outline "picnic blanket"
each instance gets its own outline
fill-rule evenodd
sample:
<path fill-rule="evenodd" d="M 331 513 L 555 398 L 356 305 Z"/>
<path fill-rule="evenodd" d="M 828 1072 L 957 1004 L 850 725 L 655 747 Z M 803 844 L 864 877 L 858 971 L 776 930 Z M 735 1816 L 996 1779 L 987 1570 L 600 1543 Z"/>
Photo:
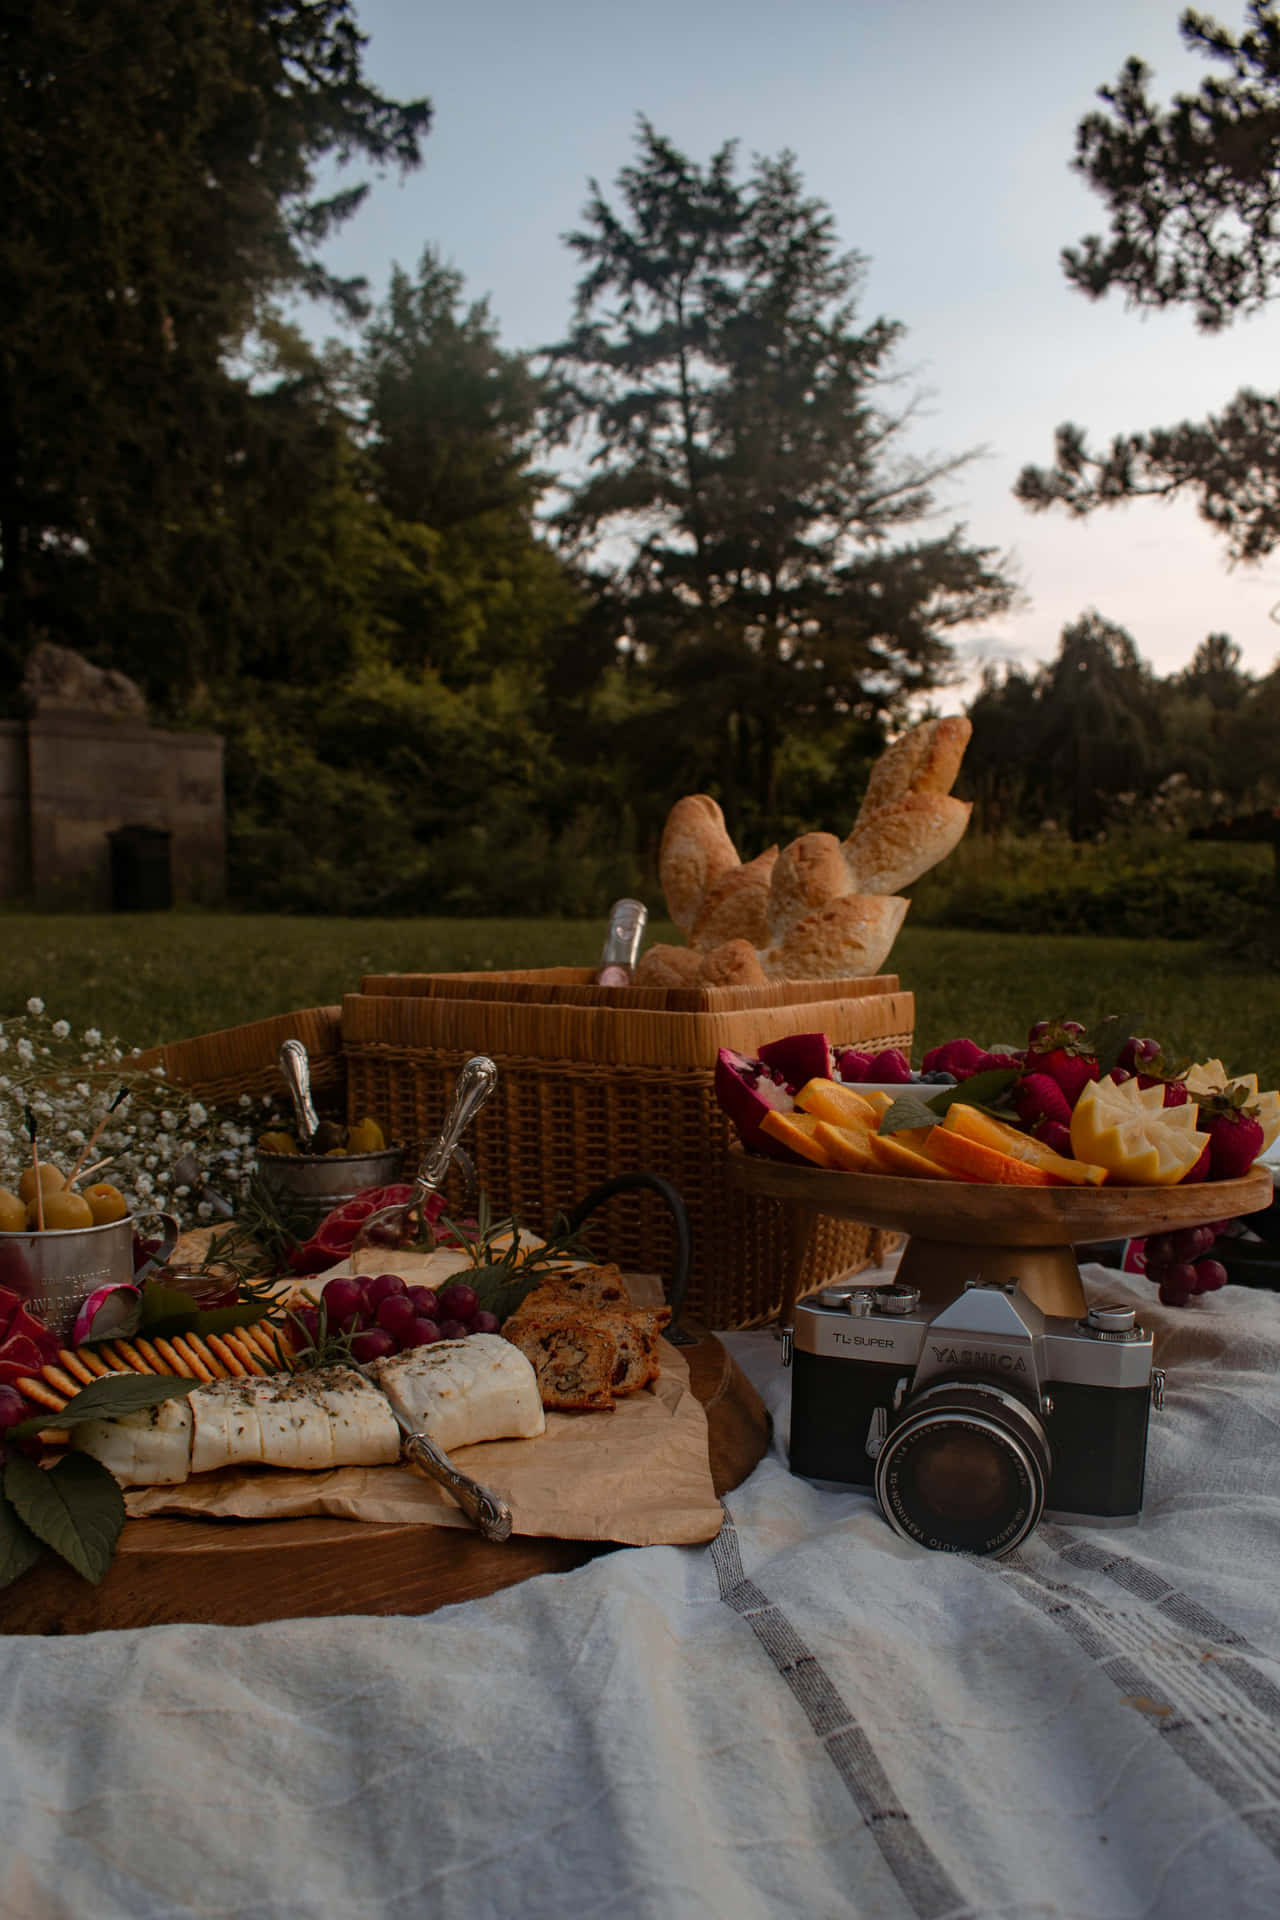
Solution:
<path fill-rule="evenodd" d="M 1165 1411 L 1153 1415 L 1144 1521 L 1125 1530 L 1047 1524 L 1002 1562 L 926 1553 L 897 1538 L 864 1493 L 822 1490 L 790 1476 L 783 1451 L 788 1383 L 770 1332 L 729 1337 L 780 1416 L 776 1449 L 725 1503 L 725 1525 L 710 1546 L 627 1550 L 428 1617 L 286 1621 L 254 1628 L 169 1627 L 58 1640 L 0 1640 L 4 1759 L 0 1775 L 0 1915 L 28 1920 L 452 1916 L 839 1917 L 1079 1916 L 1079 1920 L 1273 1916 L 1280 1910 L 1280 1296 L 1231 1287 L 1185 1311 L 1160 1309 L 1147 1282 L 1088 1267 L 1087 1289 L 1134 1298 L 1158 1334 L 1157 1360 L 1169 1371 Z"/>

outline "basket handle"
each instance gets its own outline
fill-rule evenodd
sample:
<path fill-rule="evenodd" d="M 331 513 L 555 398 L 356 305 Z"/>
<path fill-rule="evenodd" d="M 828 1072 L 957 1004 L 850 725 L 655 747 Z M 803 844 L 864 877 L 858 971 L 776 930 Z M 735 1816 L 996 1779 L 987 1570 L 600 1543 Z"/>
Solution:
<path fill-rule="evenodd" d="M 681 1195 L 671 1182 L 657 1174 L 644 1171 L 630 1171 L 615 1176 L 597 1186 L 575 1205 L 568 1217 L 569 1230 L 576 1232 L 593 1213 L 619 1193 L 643 1190 L 652 1191 L 662 1200 L 672 1218 L 675 1240 L 675 1252 L 673 1274 L 666 1296 L 672 1312 L 672 1329 L 678 1325 L 687 1289 L 692 1256 L 692 1235 L 687 1211 Z"/>

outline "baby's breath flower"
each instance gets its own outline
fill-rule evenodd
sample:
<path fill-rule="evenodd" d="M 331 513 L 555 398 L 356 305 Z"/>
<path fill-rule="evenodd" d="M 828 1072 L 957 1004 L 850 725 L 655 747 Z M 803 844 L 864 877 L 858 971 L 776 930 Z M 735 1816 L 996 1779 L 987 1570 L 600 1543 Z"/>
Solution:
<path fill-rule="evenodd" d="M 43 1014 L 45 1007 L 44 1000 L 37 996 L 31 996 L 26 1003 L 27 1012 L 35 1017 Z"/>
<path fill-rule="evenodd" d="M 0 1034 L 0 1053 L 7 1052 L 10 1044 L 8 1038 Z"/>
<path fill-rule="evenodd" d="M 202 1201 L 198 1203 L 196 1210 L 197 1218 L 202 1222 L 206 1222 L 213 1217 L 213 1207 L 207 1201 Z"/>
<path fill-rule="evenodd" d="M 101 1045 L 102 1039 L 101 1031 L 94 1027 L 90 1027 L 85 1030 L 83 1035 L 84 1043 L 91 1048 L 95 1048 Z"/>
<path fill-rule="evenodd" d="M 68 1038 L 70 1034 L 70 1027 L 68 1022 L 64 1020 L 57 1020 L 53 1025 L 51 1030 L 54 1037 L 60 1040 Z"/>
<path fill-rule="evenodd" d="M 208 1112 L 202 1103 L 197 1101 L 191 1103 L 188 1111 L 187 1120 L 188 1125 L 197 1131 L 207 1125 L 209 1117 Z"/>
<path fill-rule="evenodd" d="M 250 1095 L 246 1093 L 242 1093 L 239 1097 L 238 1104 L 243 1110 L 252 1107 L 252 1099 Z"/>
<path fill-rule="evenodd" d="M 79 1146 L 84 1144 L 87 1136 L 83 1130 L 79 1128 L 74 1128 L 68 1131 L 67 1138 L 69 1142 L 73 1145 Z"/>
<path fill-rule="evenodd" d="M 34 1058 L 34 1050 L 31 1041 L 24 1037 L 17 1042 L 17 1052 L 20 1059 L 25 1063 L 30 1063 Z"/>

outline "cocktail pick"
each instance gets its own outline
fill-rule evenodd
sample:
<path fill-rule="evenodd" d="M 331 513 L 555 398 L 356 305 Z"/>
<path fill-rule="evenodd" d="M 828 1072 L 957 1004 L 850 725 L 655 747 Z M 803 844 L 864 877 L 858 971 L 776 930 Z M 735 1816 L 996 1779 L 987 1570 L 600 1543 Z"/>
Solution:
<path fill-rule="evenodd" d="M 91 1152 L 115 1110 L 129 1097 L 130 1089 L 122 1086 L 108 1105 L 103 1115 L 89 1137 L 80 1156 L 66 1182 L 68 1188 L 72 1187 L 80 1177 Z M 90 1171 L 98 1171 L 97 1166 Z"/>
<path fill-rule="evenodd" d="M 489 1057 L 477 1054 L 464 1064 L 456 1081 L 451 1105 L 439 1135 L 427 1148 L 420 1163 L 409 1200 L 401 1205 L 382 1208 L 360 1225 L 351 1248 L 351 1272 L 356 1273 L 360 1255 L 383 1257 L 387 1252 L 413 1246 L 421 1226 L 421 1208 L 428 1197 L 442 1189 L 463 1132 L 497 1085 L 497 1067 Z"/>
<path fill-rule="evenodd" d="M 37 1124 L 33 1109 L 27 1104 L 24 1108 L 24 1118 L 31 1142 L 35 1201 L 38 1228 L 42 1233 L 45 1229 L 42 1176 L 37 1147 Z"/>

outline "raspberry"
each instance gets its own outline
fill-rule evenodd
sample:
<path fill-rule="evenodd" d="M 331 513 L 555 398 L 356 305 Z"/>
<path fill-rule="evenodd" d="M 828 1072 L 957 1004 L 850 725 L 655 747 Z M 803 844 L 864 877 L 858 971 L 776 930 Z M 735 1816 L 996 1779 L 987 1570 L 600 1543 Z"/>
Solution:
<path fill-rule="evenodd" d="M 1070 1121 L 1072 1104 L 1065 1096 L 1056 1078 L 1046 1073 L 1034 1071 L 1024 1075 L 1015 1091 L 1016 1111 L 1023 1124 L 1033 1128 L 1042 1120 L 1053 1121 L 1065 1127 Z"/>

